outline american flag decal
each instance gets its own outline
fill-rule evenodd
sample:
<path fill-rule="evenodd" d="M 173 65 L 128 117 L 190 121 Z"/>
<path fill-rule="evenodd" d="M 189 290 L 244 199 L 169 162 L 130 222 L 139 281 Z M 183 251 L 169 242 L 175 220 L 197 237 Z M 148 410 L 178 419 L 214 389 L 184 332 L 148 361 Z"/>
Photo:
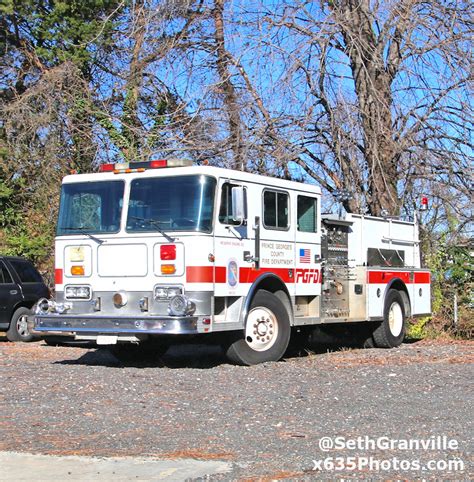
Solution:
<path fill-rule="evenodd" d="M 310 249 L 300 249 L 299 252 L 299 259 L 300 263 L 310 263 L 311 261 L 310 259 L 311 253 Z"/>

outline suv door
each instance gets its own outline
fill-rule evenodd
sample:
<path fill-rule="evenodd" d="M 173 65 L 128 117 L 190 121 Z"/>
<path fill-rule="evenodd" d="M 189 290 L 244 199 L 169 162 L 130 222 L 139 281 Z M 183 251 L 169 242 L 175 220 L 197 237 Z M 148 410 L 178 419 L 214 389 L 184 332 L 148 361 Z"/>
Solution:
<path fill-rule="evenodd" d="M 24 300 L 27 305 L 33 305 L 39 298 L 48 297 L 48 290 L 41 276 L 34 266 L 28 261 L 24 259 L 9 259 L 5 261 L 13 268 L 12 272 L 14 281 L 20 284 Z"/>
<path fill-rule="evenodd" d="M 0 328 L 5 329 L 9 328 L 11 317 L 17 304 L 22 301 L 22 292 L 19 285 L 14 282 L 13 278 L 5 264 L 1 259 L 0 262 Z"/>

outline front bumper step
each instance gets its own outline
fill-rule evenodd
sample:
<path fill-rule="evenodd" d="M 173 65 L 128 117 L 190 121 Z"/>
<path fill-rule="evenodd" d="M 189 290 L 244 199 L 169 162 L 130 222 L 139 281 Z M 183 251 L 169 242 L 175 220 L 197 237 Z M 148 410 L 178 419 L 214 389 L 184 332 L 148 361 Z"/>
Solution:
<path fill-rule="evenodd" d="M 57 315 L 47 314 L 49 315 L 35 315 L 31 332 L 38 335 L 70 333 L 107 334 L 196 334 L 202 332 L 198 330 L 199 317 L 167 317 L 161 316 L 157 317 L 129 318 L 130 317 L 114 318 L 103 316 Z"/>

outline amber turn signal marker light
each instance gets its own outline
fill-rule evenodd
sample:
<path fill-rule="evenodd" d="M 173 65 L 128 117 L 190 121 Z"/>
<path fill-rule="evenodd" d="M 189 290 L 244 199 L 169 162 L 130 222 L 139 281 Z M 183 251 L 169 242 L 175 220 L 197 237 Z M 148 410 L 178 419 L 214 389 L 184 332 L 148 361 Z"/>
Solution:
<path fill-rule="evenodd" d="M 83 276 L 85 272 L 84 267 L 84 266 L 77 265 L 73 265 L 72 267 L 71 265 L 71 275 L 79 276 Z"/>
<path fill-rule="evenodd" d="M 165 264 L 161 265 L 161 273 L 166 275 L 175 274 L 176 270 L 176 268 L 174 264 Z"/>

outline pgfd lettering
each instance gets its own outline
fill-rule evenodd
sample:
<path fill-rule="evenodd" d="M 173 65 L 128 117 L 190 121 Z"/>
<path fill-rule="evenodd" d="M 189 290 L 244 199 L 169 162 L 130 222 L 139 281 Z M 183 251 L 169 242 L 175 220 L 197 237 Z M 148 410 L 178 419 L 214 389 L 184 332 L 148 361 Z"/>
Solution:
<path fill-rule="evenodd" d="M 295 269 L 295 282 L 306 283 L 321 283 L 321 273 L 319 269 Z"/>

